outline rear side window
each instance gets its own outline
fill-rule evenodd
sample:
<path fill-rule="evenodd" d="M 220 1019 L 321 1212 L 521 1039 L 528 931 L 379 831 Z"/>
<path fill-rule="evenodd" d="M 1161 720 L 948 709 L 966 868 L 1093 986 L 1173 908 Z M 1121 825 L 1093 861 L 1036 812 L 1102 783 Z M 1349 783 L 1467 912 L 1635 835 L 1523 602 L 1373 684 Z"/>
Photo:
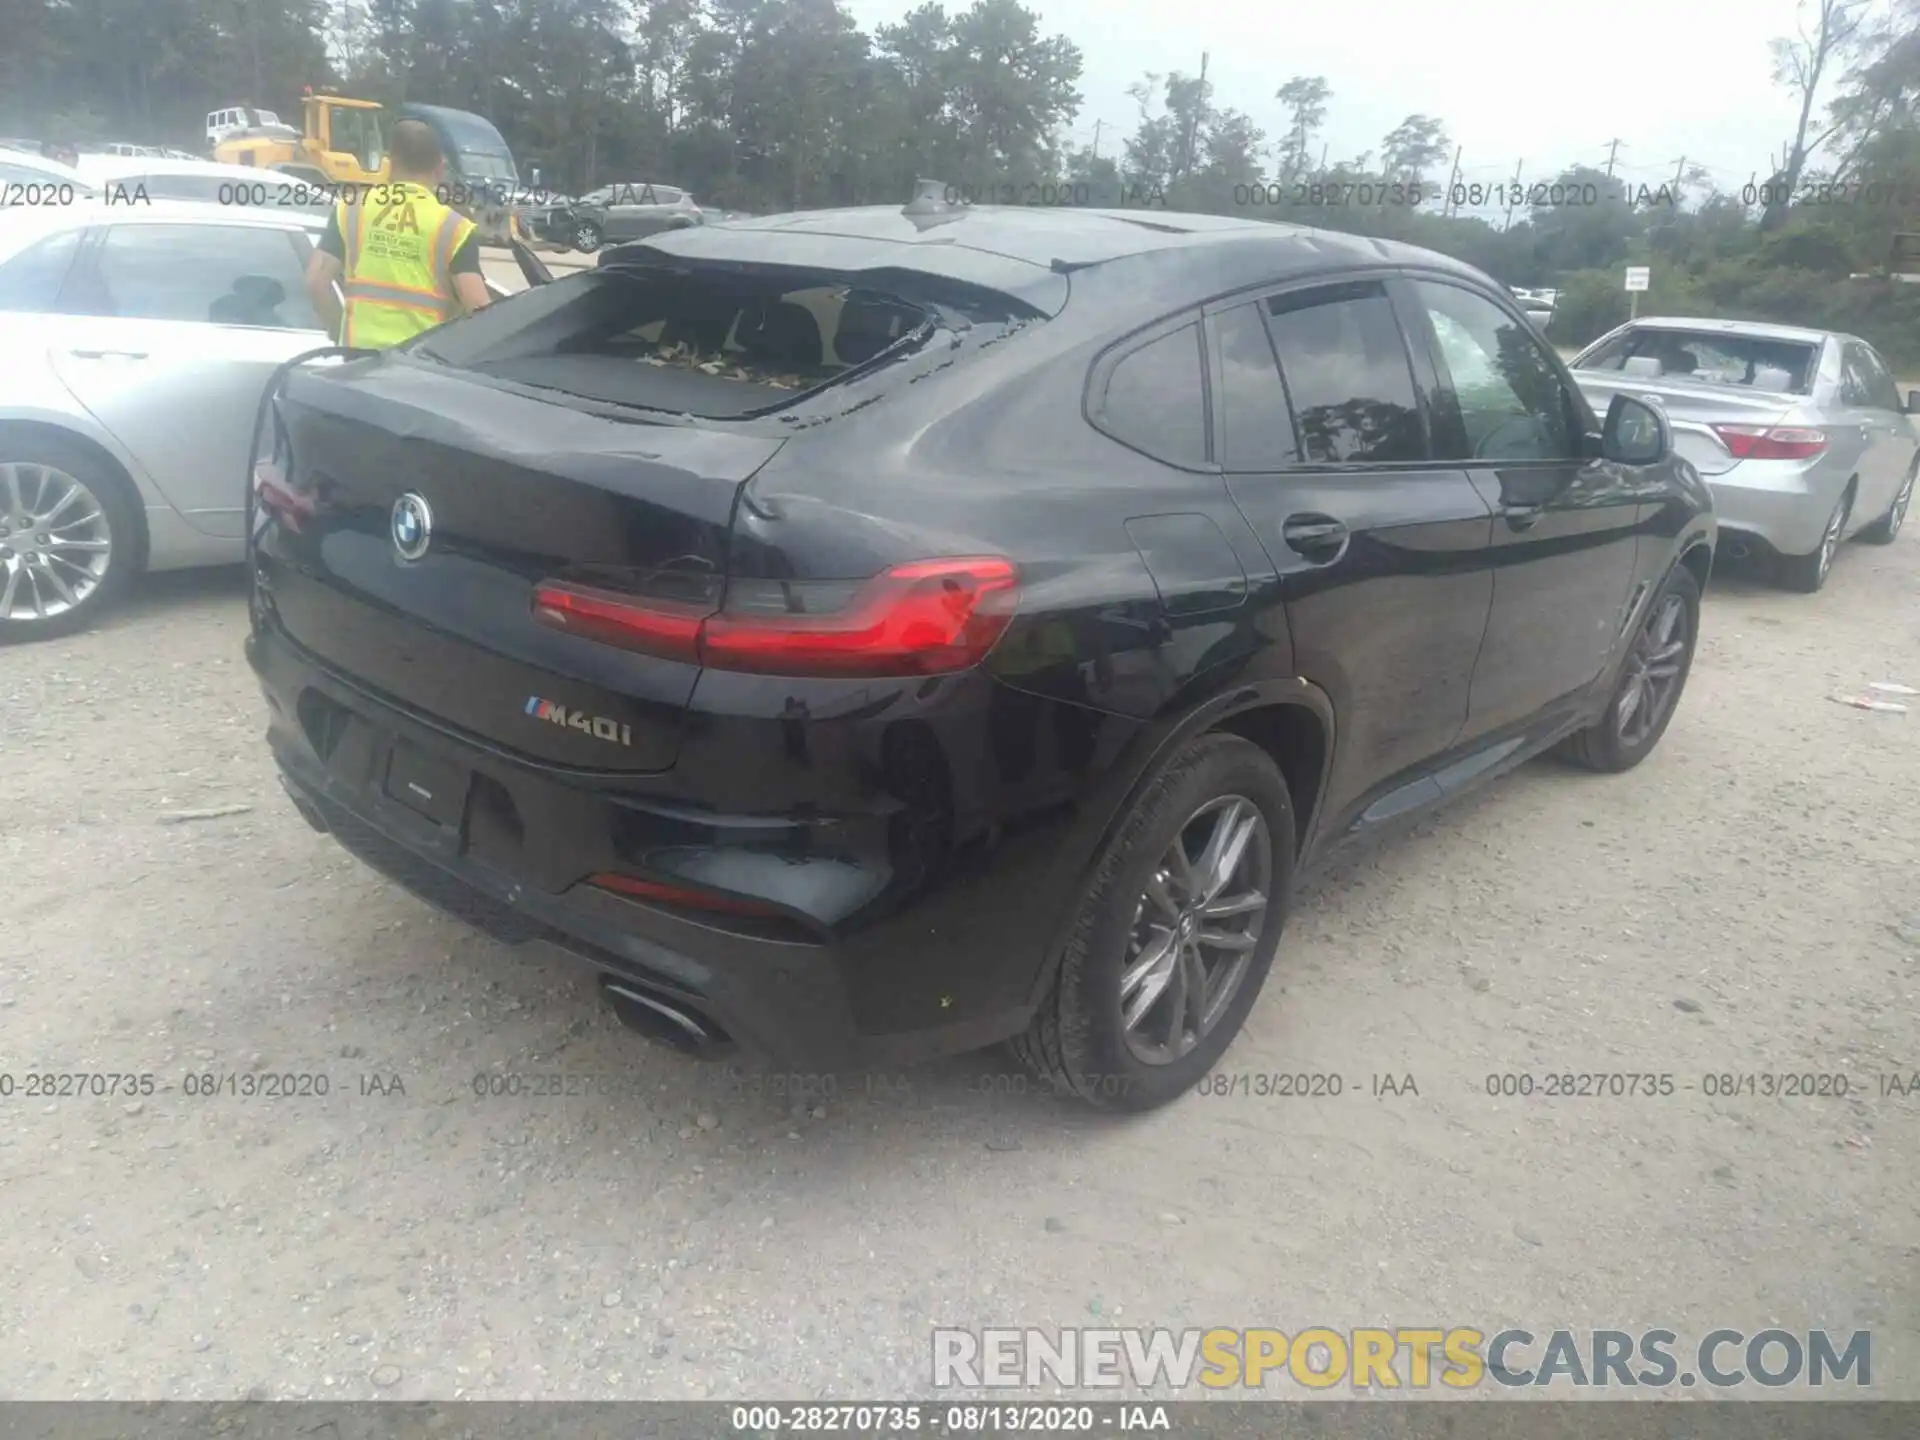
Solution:
<path fill-rule="evenodd" d="M 1897 384 L 1884 360 L 1870 347 L 1864 347 L 1871 383 L 1871 390 L 1876 408 L 1902 412 L 1902 407 Z"/>
<path fill-rule="evenodd" d="M 1301 456 L 1309 463 L 1385 463 L 1427 459 L 1423 427 L 1407 347 L 1383 286 L 1376 281 L 1277 296 L 1267 301 L 1273 339 L 1298 428 Z"/>
<path fill-rule="evenodd" d="M 81 231 L 69 230 L 40 240 L 0 266 L 0 312 L 51 313 L 55 311 L 57 298 L 77 250 Z"/>
<path fill-rule="evenodd" d="M 1207 464 L 1207 413 L 1201 367 L 1200 328 L 1195 322 L 1143 345 L 1121 358 L 1110 372 L 1094 420 L 1103 431 L 1135 450 L 1178 465 Z"/>
<path fill-rule="evenodd" d="M 94 260 L 85 307 L 88 313 L 132 318 L 289 329 L 322 329 L 306 293 L 302 262 L 289 234 L 280 228 L 219 225 L 120 225 L 109 230 Z"/>
<path fill-rule="evenodd" d="M 1220 314 L 1216 320 L 1221 357 L 1221 396 L 1224 468 L 1232 472 L 1257 472 L 1298 464 L 1301 456 L 1277 362 L 1258 306 L 1249 304 Z"/>
<path fill-rule="evenodd" d="M 1843 399 L 1850 405 L 1873 409 L 1900 410 L 1896 383 L 1873 352 L 1863 344 L 1848 341 L 1843 350 Z"/>

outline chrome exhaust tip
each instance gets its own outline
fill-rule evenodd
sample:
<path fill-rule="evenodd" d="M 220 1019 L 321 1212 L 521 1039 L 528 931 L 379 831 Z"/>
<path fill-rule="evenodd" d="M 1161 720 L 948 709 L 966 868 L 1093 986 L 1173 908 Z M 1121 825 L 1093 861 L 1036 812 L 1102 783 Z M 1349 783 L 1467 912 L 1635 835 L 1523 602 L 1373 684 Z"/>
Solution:
<path fill-rule="evenodd" d="M 726 1053 L 733 1047 L 724 1033 L 703 1018 L 661 997 L 642 990 L 616 977 L 606 976 L 600 981 L 603 995 L 623 1026 L 647 1039 L 694 1058 L 711 1059 Z"/>

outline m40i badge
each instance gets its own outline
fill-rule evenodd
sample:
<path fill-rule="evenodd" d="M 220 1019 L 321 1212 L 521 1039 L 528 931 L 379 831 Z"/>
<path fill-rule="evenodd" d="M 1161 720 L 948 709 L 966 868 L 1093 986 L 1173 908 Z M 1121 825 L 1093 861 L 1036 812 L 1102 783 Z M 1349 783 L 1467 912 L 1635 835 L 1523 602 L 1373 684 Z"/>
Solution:
<path fill-rule="evenodd" d="M 526 702 L 525 711 L 527 715 L 588 734 L 597 739 L 631 747 L 630 725 L 606 717 L 590 716 L 581 711 L 531 695 Z"/>

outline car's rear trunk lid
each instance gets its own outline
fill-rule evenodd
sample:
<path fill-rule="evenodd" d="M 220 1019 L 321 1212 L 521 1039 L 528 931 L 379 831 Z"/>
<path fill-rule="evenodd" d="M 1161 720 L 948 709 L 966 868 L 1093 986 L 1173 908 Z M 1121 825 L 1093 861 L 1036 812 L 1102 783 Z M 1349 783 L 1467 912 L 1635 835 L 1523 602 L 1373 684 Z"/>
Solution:
<path fill-rule="evenodd" d="M 340 675 L 411 713 L 509 754 L 553 765 L 605 771 L 653 772 L 672 766 L 698 667 L 605 646 L 536 623 L 533 590 L 543 579 L 571 578 L 639 594 L 714 601 L 723 583 L 729 527 L 738 490 L 785 442 L 719 429 L 628 420 L 531 398 L 419 360 L 387 359 L 293 374 L 277 403 L 287 444 L 285 482 L 291 501 L 264 531 L 258 555 L 263 595 L 288 636 Z M 424 503 L 429 521 L 418 558 L 406 558 L 397 506 L 406 495 Z"/>
<path fill-rule="evenodd" d="M 1726 473 L 1740 463 L 1713 429 L 1717 424 L 1764 427 L 1788 423 L 1802 397 L 1727 386 L 1577 369 L 1572 374 L 1598 416 L 1604 418 L 1615 394 L 1651 401 L 1664 411 L 1671 425 L 1675 452 L 1693 464 L 1704 478 Z"/>

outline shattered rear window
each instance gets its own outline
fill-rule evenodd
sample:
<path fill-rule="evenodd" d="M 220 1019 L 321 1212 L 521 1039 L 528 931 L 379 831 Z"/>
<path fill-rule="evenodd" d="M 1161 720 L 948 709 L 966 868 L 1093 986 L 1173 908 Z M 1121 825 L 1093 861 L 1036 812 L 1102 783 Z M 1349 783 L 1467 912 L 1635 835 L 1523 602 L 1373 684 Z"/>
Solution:
<path fill-rule="evenodd" d="M 427 358 L 497 377 L 594 399 L 710 418 L 737 417 L 780 405 L 859 370 L 887 353 L 915 350 L 937 327 L 934 310 L 894 295 L 826 276 L 805 284 L 731 272 L 692 274 L 603 269 L 546 287 L 424 337 L 418 348 Z"/>

